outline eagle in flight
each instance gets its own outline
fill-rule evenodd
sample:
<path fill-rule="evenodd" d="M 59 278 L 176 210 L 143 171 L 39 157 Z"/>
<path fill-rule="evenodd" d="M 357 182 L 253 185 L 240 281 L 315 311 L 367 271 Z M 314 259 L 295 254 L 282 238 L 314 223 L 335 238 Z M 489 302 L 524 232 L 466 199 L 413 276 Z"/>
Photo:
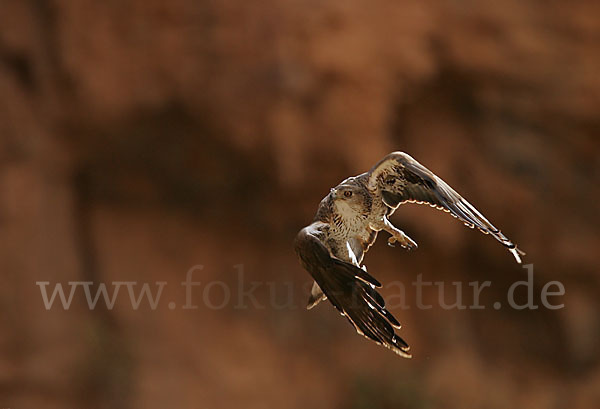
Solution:
<path fill-rule="evenodd" d="M 367 172 L 344 180 L 321 201 L 313 222 L 298 233 L 295 240 L 295 249 L 303 266 L 311 275 L 315 281 L 312 288 L 307 308 L 310 309 L 323 300 L 328 299 L 341 314 L 345 316 L 360 334 L 404 357 L 410 358 L 409 346 L 393 329 L 400 329 L 400 324 L 386 308 L 383 298 L 375 289 L 382 285 L 370 274 L 362 263 L 365 254 L 376 239 L 378 232 L 384 230 L 390 234 L 388 245 L 393 246 L 397 243 L 408 250 L 418 247 L 416 243 L 402 231 L 394 226 L 387 218 L 403 203 L 426 204 L 449 213 L 467 226 L 492 236 L 511 252 L 519 264 L 524 253 L 520 250 L 473 206 L 441 179 L 406 153 L 394 152 L 387 155 Z"/>

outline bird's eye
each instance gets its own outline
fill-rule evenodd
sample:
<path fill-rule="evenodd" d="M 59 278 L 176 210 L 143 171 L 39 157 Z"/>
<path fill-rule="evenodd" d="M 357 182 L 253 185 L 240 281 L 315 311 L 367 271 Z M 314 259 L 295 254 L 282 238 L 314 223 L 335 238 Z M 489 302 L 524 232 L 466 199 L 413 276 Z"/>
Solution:
<path fill-rule="evenodd" d="M 396 178 L 394 177 L 387 177 L 385 180 L 385 182 L 386 184 L 391 186 L 392 184 L 393 186 L 396 180 Z"/>
<path fill-rule="evenodd" d="M 344 194 L 344 196 L 348 198 L 352 196 L 352 192 L 350 191 L 345 191 Z"/>

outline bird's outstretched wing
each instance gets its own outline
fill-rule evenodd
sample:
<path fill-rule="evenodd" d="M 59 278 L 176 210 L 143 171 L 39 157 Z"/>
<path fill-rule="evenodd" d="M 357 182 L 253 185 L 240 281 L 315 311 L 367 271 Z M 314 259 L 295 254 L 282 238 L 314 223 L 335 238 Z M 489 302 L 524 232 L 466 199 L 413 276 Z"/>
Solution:
<path fill-rule="evenodd" d="M 521 263 L 521 255 L 525 254 L 475 208 L 445 182 L 424 166 L 407 154 L 402 152 L 393 152 L 385 157 L 368 172 L 368 184 L 371 189 L 379 188 L 382 193 L 382 198 L 385 204 L 394 209 L 404 203 L 413 203 L 426 204 L 448 212 L 469 227 L 478 229 L 483 233 L 491 235 L 508 249 L 513 255 L 518 263 Z"/>
<path fill-rule="evenodd" d="M 301 260 L 303 266 L 312 276 L 335 308 L 350 321 L 358 333 L 392 350 L 403 357 L 411 358 L 408 344 L 394 332 L 394 328 L 400 328 L 400 324 L 386 308 L 383 298 L 374 288 L 382 286 L 375 278 L 360 268 L 331 256 L 328 250 L 319 239 L 315 229 L 310 225 L 299 232 L 295 241 L 295 249 Z"/>

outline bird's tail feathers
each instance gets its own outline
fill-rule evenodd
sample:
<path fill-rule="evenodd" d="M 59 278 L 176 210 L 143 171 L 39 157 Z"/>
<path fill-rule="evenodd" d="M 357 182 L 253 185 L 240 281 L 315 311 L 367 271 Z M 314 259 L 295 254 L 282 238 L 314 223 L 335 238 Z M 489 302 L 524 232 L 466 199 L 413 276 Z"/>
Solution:
<path fill-rule="evenodd" d="M 322 301 L 326 300 L 327 298 L 324 294 L 319 286 L 316 282 L 313 282 L 313 284 L 307 305 L 307 309 L 309 310 L 316 306 L 317 305 Z"/>

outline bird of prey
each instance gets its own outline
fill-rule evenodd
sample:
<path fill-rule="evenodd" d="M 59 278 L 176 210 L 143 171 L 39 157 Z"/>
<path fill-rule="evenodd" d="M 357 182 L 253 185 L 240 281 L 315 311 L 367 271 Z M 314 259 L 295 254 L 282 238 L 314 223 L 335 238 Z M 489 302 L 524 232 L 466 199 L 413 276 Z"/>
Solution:
<path fill-rule="evenodd" d="M 523 253 L 476 209 L 441 179 L 406 153 L 392 151 L 366 173 L 346 179 L 337 186 L 320 202 L 314 221 L 298 233 L 295 242 L 295 249 L 303 266 L 315 280 L 307 307 L 312 308 L 322 300 L 329 299 L 336 309 L 350 321 L 358 333 L 392 350 L 403 357 L 410 357 L 408 344 L 394 332 L 394 328 L 400 328 L 400 324 L 386 308 L 383 298 L 375 289 L 381 285 L 361 264 L 365 254 L 376 239 L 378 232 L 384 230 L 390 234 L 388 244 L 393 247 L 396 242 L 408 250 L 418 247 L 416 243 L 401 230 L 392 225 L 388 218 L 401 204 L 408 203 L 426 204 L 449 213 L 470 227 L 491 235 L 508 249 L 520 264 Z"/>

